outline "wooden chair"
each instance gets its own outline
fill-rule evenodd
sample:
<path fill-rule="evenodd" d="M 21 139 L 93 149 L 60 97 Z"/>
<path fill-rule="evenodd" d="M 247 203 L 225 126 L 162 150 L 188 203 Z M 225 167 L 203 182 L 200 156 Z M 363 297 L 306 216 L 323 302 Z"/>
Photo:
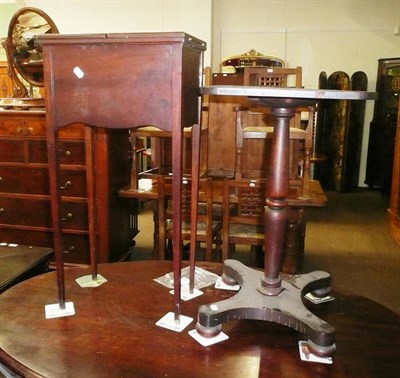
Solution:
<path fill-rule="evenodd" d="M 235 245 L 250 245 L 250 265 L 264 267 L 263 257 L 264 235 L 264 217 L 265 195 L 266 180 L 254 180 L 244 179 L 238 180 L 225 178 L 223 185 L 223 217 L 222 240 L 222 261 L 230 257 L 235 250 Z M 286 229 L 282 262 L 282 272 L 295 273 L 301 271 L 304 252 L 305 222 L 302 208 L 291 208 L 289 214 L 287 222 Z M 232 212 L 232 204 L 235 204 L 236 212 Z"/>
<path fill-rule="evenodd" d="M 215 244 L 215 249 L 219 254 L 221 246 L 221 236 L 222 222 L 218 221 L 213 218 L 213 182 L 211 177 L 199 179 L 199 198 L 203 206 L 199 207 L 197 218 L 196 250 L 200 247 L 200 243 L 205 243 L 204 261 L 212 261 L 212 254 L 213 244 Z M 161 175 L 157 177 L 158 193 L 158 212 L 157 210 L 159 259 L 164 259 L 171 243 L 173 234 L 172 210 L 172 202 L 170 192 L 172 181 L 172 177 Z M 191 210 L 192 206 L 191 201 L 191 178 L 184 177 L 182 181 L 182 241 L 191 241 Z"/>
<path fill-rule="evenodd" d="M 235 168 L 235 178 L 267 178 L 270 173 L 264 169 L 269 166 L 268 161 L 270 148 L 274 131 L 273 122 L 268 110 L 260 111 L 256 108 L 242 107 L 235 107 L 236 123 L 236 145 Z M 304 184 L 303 172 L 307 173 L 305 177 L 308 181 L 301 191 L 301 195 L 306 197 L 310 195 L 309 186 L 310 149 L 313 144 L 313 128 L 314 112 L 313 108 L 299 108 L 293 120 L 290 129 L 290 152 L 289 171 L 291 183 L 299 186 Z M 302 87 L 302 67 L 290 68 L 246 67 L 244 71 L 244 85 L 280 87 L 294 86 Z M 308 118 L 310 122 L 304 130 L 301 124 L 301 112 L 309 112 Z"/>
<path fill-rule="evenodd" d="M 138 189 L 138 181 L 140 177 L 150 177 L 158 174 L 165 175 L 171 172 L 171 167 L 172 163 L 171 158 L 171 132 L 160 129 L 154 126 L 144 126 L 132 130 L 130 136 L 132 155 L 131 184 L 131 189 Z M 200 170 L 201 174 L 204 174 L 207 168 L 207 153 L 208 121 L 208 96 L 203 96 L 202 107 L 201 143 Z M 186 172 L 190 172 L 191 162 L 191 146 L 192 128 L 187 126 L 184 130 L 184 158 L 183 165 Z M 150 151 L 151 169 L 141 170 L 141 160 L 142 156 L 139 155 L 145 151 L 148 155 Z M 209 85 L 211 81 L 211 68 L 207 66 L 204 70 L 204 84 Z M 145 139 L 150 141 L 150 145 L 143 151 L 141 140 Z"/>
<path fill-rule="evenodd" d="M 269 155 L 271 148 L 274 129 L 271 123 L 269 115 L 265 113 L 254 112 L 242 107 L 235 107 L 234 110 L 236 114 L 236 144 L 235 167 L 235 179 L 248 178 L 255 179 L 268 177 L 270 173 L 268 170 Z M 301 123 L 296 127 L 292 127 L 290 131 L 290 137 L 289 148 L 290 152 L 289 167 L 289 174 L 290 184 L 296 186 L 300 187 L 300 193 L 301 197 L 306 198 L 310 197 L 310 182 L 311 178 L 310 171 L 314 148 L 314 127 L 315 107 L 299 108 L 299 114 L 302 112 L 307 113 L 308 118 L 304 129 Z"/>
<path fill-rule="evenodd" d="M 291 87 L 302 88 L 302 67 L 298 66 L 294 68 L 270 67 L 245 67 L 244 72 L 244 86 L 256 86 L 279 87 Z"/>

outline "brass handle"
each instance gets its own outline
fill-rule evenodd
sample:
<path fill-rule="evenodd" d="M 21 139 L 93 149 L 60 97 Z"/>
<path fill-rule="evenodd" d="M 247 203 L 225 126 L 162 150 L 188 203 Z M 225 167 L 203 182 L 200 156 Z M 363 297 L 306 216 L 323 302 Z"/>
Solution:
<path fill-rule="evenodd" d="M 5 209 L 1 207 L 0 209 L 0 213 L 6 212 L 5 211 Z"/>
<path fill-rule="evenodd" d="M 26 136 L 30 135 L 33 131 L 33 129 L 34 128 L 30 127 L 27 129 L 21 128 L 23 127 L 18 127 L 16 131 L 22 135 Z"/>
<path fill-rule="evenodd" d="M 66 154 L 64 155 L 68 157 L 71 156 L 71 152 L 68 150 L 66 150 L 64 154 Z"/>
<path fill-rule="evenodd" d="M 61 190 L 65 190 L 66 189 L 70 186 L 72 185 L 71 181 L 67 180 L 69 181 L 66 181 L 64 185 L 60 187 Z"/>
<path fill-rule="evenodd" d="M 71 245 L 73 246 L 70 246 L 67 250 L 63 250 L 63 253 L 67 254 L 75 250 L 75 246 Z"/>
<path fill-rule="evenodd" d="M 73 214 L 72 213 L 68 213 L 66 216 L 66 217 L 60 219 L 63 221 L 67 221 L 73 218 Z"/>

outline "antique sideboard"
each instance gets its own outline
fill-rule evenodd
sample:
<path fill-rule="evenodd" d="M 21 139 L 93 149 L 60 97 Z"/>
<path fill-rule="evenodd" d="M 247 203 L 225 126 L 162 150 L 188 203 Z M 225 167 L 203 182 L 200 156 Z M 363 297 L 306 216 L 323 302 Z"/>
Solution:
<path fill-rule="evenodd" d="M 45 247 L 53 247 L 53 242 L 47 154 L 45 110 L 41 108 L 27 108 L 19 107 L 16 99 L 13 106 L 0 106 L 0 242 L 21 244 Z M 99 253 L 98 257 L 100 262 L 117 261 L 124 258 L 132 243 L 133 231 L 130 220 L 129 200 L 118 197 L 117 190 L 129 181 L 130 165 L 128 131 L 107 131 L 99 129 L 96 134 L 96 145 L 95 149 L 97 170 L 96 180 L 97 184 L 96 197 L 99 215 Z M 83 126 L 73 125 L 61 131 L 60 143 L 58 149 L 62 164 L 61 175 L 62 203 L 61 208 L 64 238 L 64 260 L 68 263 L 90 263 L 88 228 L 84 135 Z M 1 99 L 2 103 L 9 103 L 12 99 Z"/>

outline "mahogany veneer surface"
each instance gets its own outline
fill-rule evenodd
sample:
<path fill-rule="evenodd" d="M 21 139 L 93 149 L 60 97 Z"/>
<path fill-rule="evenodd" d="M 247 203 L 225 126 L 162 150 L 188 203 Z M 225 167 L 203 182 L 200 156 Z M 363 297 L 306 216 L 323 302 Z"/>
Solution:
<path fill-rule="evenodd" d="M 0 337 L 0 360 L 23 376 L 70 377 L 215 377 L 219 376 L 240 377 L 372 377 L 396 376 L 400 367 L 400 320 L 396 314 L 375 302 L 338 290 L 334 290 L 335 301 L 317 305 L 308 304 L 315 314 L 332 324 L 337 330 L 336 344 L 337 349 L 332 366 L 300 361 L 297 343 L 302 337 L 296 331 L 274 323 L 240 320 L 223 324 L 223 330 L 229 337 L 227 341 L 204 348 L 188 335 L 188 331 L 195 327 L 195 319 L 181 334 L 158 327 L 154 324 L 172 308 L 172 297 L 167 288 L 152 280 L 171 271 L 172 261 L 142 261 L 99 265 L 99 272 L 107 278 L 108 282 L 97 288 L 79 288 L 74 279 L 89 273 L 89 269 L 73 268 L 66 270 L 66 285 L 67 301 L 73 301 L 76 312 L 75 316 L 46 320 L 44 316 L 44 305 L 56 302 L 55 273 L 48 273 L 31 279 L 11 288 L 0 296 L 0 321 L 2 330 Z M 204 289 L 204 295 L 183 304 L 183 314 L 196 319 L 198 307 L 231 296 L 231 292 L 215 289 L 211 286 Z M 222 264 L 200 263 L 203 268 L 221 274 Z"/>

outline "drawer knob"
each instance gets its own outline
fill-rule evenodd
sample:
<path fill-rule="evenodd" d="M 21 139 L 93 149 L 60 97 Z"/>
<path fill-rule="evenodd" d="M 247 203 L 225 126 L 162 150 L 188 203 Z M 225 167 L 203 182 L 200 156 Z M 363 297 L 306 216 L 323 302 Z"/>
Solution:
<path fill-rule="evenodd" d="M 61 218 L 63 222 L 64 221 L 67 221 L 73 218 L 73 214 L 72 213 L 68 213 L 65 217 Z"/>
<path fill-rule="evenodd" d="M 26 129 L 27 128 L 18 127 L 17 130 L 18 133 L 22 135 L 26 136 L 30 135 L 33 131 L 33 129 L 34 128 L 30 127 Z"/>
<path fill-rule="evenodd" d="M 71 157 L 71 152 L 68 150 L 65 151 L 65 156 L 69 157 L 70 155 Z"/>
<path fill-rule="evenodd" d="M 66 181 L 64 185 L 60 187 L 61 190 L 65 190 L 66 189 L 70 186 L 72 185 L 71 181 L 67 180 L 69 181 Z"/>
<path fill-rule="evenodd" d="M 0 213 L 6 212 L 5 211 L 5 209 L 1 207 L 0 209 Z"/>

